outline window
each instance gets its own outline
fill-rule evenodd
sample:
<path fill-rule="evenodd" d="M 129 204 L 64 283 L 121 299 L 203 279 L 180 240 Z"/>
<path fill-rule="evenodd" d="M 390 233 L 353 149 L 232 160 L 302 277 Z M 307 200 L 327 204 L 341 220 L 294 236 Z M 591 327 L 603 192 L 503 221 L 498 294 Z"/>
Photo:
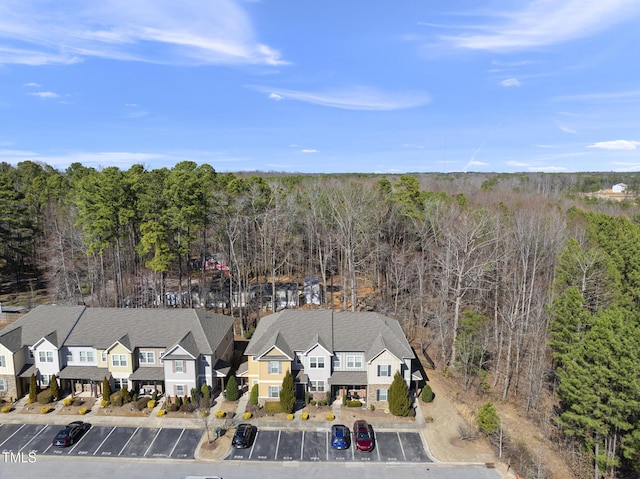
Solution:
<path fill-rule="evenodd" d="M 281 363 L 278 361 L 269 361 L 268 368 L 268 373 L 271 374 L 281 374 L 282 372 Z"/>
<path fill-rule="evenodd" d="M 5 357 L 4 355 L 0 355 L 0 367 L 5 367 L 6 365 Z"/>
<path fill-rule="evenodd" d="M 117 389 L 120 390 L 123 388 L 128 388 L 128 380 L 125 378 L 114 378 L 114 383 Z"/>
<path fill-rule="evenodd" d="M 390 377 L 391 375 L 391 365 L 378 365 L 377 369 L 378 373 L 377 375 L 380 377 Z"/>
<path fill-rule="evenodd" d="M 51 376 L 49 375 L 41 375 L 41 385 L 44 386 L 49 386 Z"/>
<path fill-rule="evenodd" d="M 102 351 L 101 354 L 101 358 L 102 362 L 107 362 L 107 353 L 106 351 Z"/>
<path fill-rule="evenodd" d="M 0 392 L 6 392 L 8 389 L 8 384 L 6 379 L 0 379 Z"/>
<path fill-rule="evenodd" d="M 310 368 L 324 368 L 325 366 L 325 358 L 323 357 L 310 357 Z"/>
<path fill-rule="evenodd" d="M 185 394 L 185 386 L 183 385 L 177 385 L 175 386 L 176 392 L 176 396 L 184 396 Z"/>
<path fill-rule="evenodd" d="M 113 354 L 112 356 L 111 354 L 112 361 L 112 365 L 116 367 L 126 367 L 127 365 L 127 356 L 123 354 L 124 355 Z"/>
<path fill-rule="evenodd" d="M 252 386 L 256 385 L 260 382 L 259 381 L 254 379 L 253 381 L 252 379 Z"/>
<path fill-rule="evenodd" d="M 79 361 L 85 363 L 94 361 L 94 358 L 93 351 L 80 351 L 79 356 Z M 126 362 L 125 360 L 125 364 L 126 366 Z"/>
<path fill-rule="evenodd" d="M 281 390 L 281 386 L 269 386 L 269 398 L 279 398 L 280 390 Z"/>
<path fill-rule="evenodd" d="M 296 352 L 295 357 L 295 361 L 297 365 L 300 365 L 301 364 L 301 360 L 299 355 Z"/>
<path fill-rule="evenodd" d="M 73 362 L 73 352 L 68 350 L 66 356 L 67 363 L 68 362 Z"/>
<path fill-rule="evenodd" d="M 388 389 L 378 389 L 377 392 L 377 400 L 380 401 L 387 401 L 388 399 Z"/>
<path fill-rule="evenodd" d="M 324 392 L 325 390 L 325 382 L 323 381 L 311 381 L 310 390 L 312 392 Z"/>
<path fill-rule="evenodd" d="M 185 371 L 185 365 L 184 360 L 175 360 L 174 363 L 175 372 L 180 373 L 184 373 Z"/>
<path fill-rule="evenodd" d="M 339 370 L 341 367 L 341 363 L 340 356 L 336 355 L 333 358 L 333 369 L 335 370 Z"/>
<path fill-rule="evenodd" d="M 154 364 L 155 362 L 155 356 L 154 352 L 150 351 L 141 351 L 139 354 L 139 360 L 140 364 Z"/>
<path fill-rule="evenodd" d="M 49 362 L 53 363 L 53 352 L 51 351 L 40 351 L 39 354 L 39 358 L 40 362 Z"/>
<path fill-rule="evenodd" d="M 359 355 L 347 355 L 347 368 L 352 369 L 361 369 L 362 367 L 362 357 Z"/>
<path fill-rule="evenodd" d="M 32 359 L 34 358 L 33 350 L 31 349 L 29 349 L 29 358 Z"/>

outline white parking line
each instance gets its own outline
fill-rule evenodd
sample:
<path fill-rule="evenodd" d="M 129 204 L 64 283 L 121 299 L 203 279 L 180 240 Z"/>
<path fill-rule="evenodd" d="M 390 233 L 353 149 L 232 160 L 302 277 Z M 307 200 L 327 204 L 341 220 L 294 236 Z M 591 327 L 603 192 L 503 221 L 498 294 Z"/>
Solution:
<path fill-rule="evenodd" d="M 105 438 L 96 449 L 93 453 L 92 455 L 95 455 L 100 448 L 106 441 L 110 436 L 116 428 L 117 427 L 113 427 L 112 429 Z M 75 444 L 74 447 L 75 449 Z"/>
<path fill-rule="evenodd" d="M 256 444 L 259 433 L 259 431 L 257 431 L 252 444 L 248 459 L 251 459 L 255 445 Z"/>
<path fill-rule="evenodd" d="M 160 432 L 162 429 L 161 427 L 157 432 L 153 439 L 146 450 L 144 454 L 145 457 L 153 445 Z"/>
<path fill-rule="evenodd" d="M 133 438 L 139 429 L 139 427 L 137 427 L 134 432 L 126 442 L 117 455 L 120 456 L 123 451 L 127 446 Z"/>
<path fill-rule="evenodd" d="M 30 439 L 27 442 L 18 452 L 20 452 L 26 447 L 39 435 L 49 426 L 45 425 Z"/>
<path fill-rule="evenodd" d="M 24 427 L 25 427 L 25 424 L 23 424 L 12 434 L 4 441 L 1 444 L 0 442 L 0 447 L 2 446 L 17 433 Z"/>
<path fill-rule="evenodd" d="M 305 432 L 303 429 L 302 433 L 301 448 L 300 453 L 300 455 L 301 461 L 304 457 L 304 446 Z"/>
<path fill-rule="evenodd" d="M 278 437 L 276 445 L 275 455 L 274 456 L 274 461 L 278 456 L 278 452 L 280 440 L 281 435 L 281 431 L 278 431 Z"/>
<path fill-rule="evenodd" d="M 172 457 L 173 453 L 185 431 L 183 428 L 179 436 L 171 450 L 170 454 L 169 452 L 169 457 Z"/>
<path fill-rule="evenodd" d="M 401 450 L 403 455 L 404 461 L 406 461 L 406 455 L 403 448 L 401 438 L 399 433 L 396 433 L 397 435 Z"/>

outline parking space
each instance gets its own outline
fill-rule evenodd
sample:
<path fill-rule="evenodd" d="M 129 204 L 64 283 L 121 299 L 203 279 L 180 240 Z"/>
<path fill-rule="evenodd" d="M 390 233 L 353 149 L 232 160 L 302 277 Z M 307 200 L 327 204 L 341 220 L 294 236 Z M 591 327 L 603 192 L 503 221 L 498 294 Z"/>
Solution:
<path fill-rule="evenodd" d="M 375 446 L 372 452 L 364 452 L 356 451 L 353 445 L 345 450 L 335 450 L 330 447 L 330 432 L 325 430 L 311 431 L 287 431 L 259 430 L 251 447 L 244 449 L 233 449 L 226 459 L 231 460 L 271 461 L 370 462 L 432 462 L 425 449 L 420 434 L 416 432 L 382 432 L 375 435 Z"/>
<path fill-rule="evenodd" d="M 2 424 L 0 428 L 0 451 L 13 453 L 24 452 L 35 452 L 35 454 L 106 457 L 137 457 L 187 459 L 195 459 L 195 450 L 203 432 L 196 429 L 168 428 L 147 428 L 100 426 L 92 426 L 71 446 L 64 448 L 51 446 L 51 440 L 62 426 L 36 425 Z"/>

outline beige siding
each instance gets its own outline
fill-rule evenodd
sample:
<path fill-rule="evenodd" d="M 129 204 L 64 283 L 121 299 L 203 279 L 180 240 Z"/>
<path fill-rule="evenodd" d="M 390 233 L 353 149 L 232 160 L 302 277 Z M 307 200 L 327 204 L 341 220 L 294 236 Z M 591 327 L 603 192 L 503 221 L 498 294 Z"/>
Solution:
<path fill-rule="evenodd" d="M 117 343 L 109 352 L 108 357 L 108 368 L 110 372 L 118 374 L 119 377 L 123 377 L 122 374 L 125 373 L 133 373 L 133 358 L 131 353 L 123 346 Z M 127 363 L 126 366 L 113 366 L 113 355 L 125 355 L 127 359 Z"/>

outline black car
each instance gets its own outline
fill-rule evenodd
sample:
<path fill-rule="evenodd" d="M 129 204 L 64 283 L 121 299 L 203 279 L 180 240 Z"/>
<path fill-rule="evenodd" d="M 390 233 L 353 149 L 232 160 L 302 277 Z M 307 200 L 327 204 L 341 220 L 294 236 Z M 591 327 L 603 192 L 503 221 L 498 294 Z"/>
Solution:
<path fill-rule="evenodd" d="M 84 431 L 88 429 L 90 425 L 81 421 L 75 421 L 70 423 L 58 432 L 52 441 L 52 445 L 62 447 L 66 447 L 71 445 L 78 440 Z"/>
<path fill-rule="evenodd" d="M 256 428 L 252 425 L 247 423 L 242 423 L 244 424 L 239 424 L 232 440 L 232 445 L 237 448 L 246 448 L 250 446 L 252 442 L 256 432 Z"/>

